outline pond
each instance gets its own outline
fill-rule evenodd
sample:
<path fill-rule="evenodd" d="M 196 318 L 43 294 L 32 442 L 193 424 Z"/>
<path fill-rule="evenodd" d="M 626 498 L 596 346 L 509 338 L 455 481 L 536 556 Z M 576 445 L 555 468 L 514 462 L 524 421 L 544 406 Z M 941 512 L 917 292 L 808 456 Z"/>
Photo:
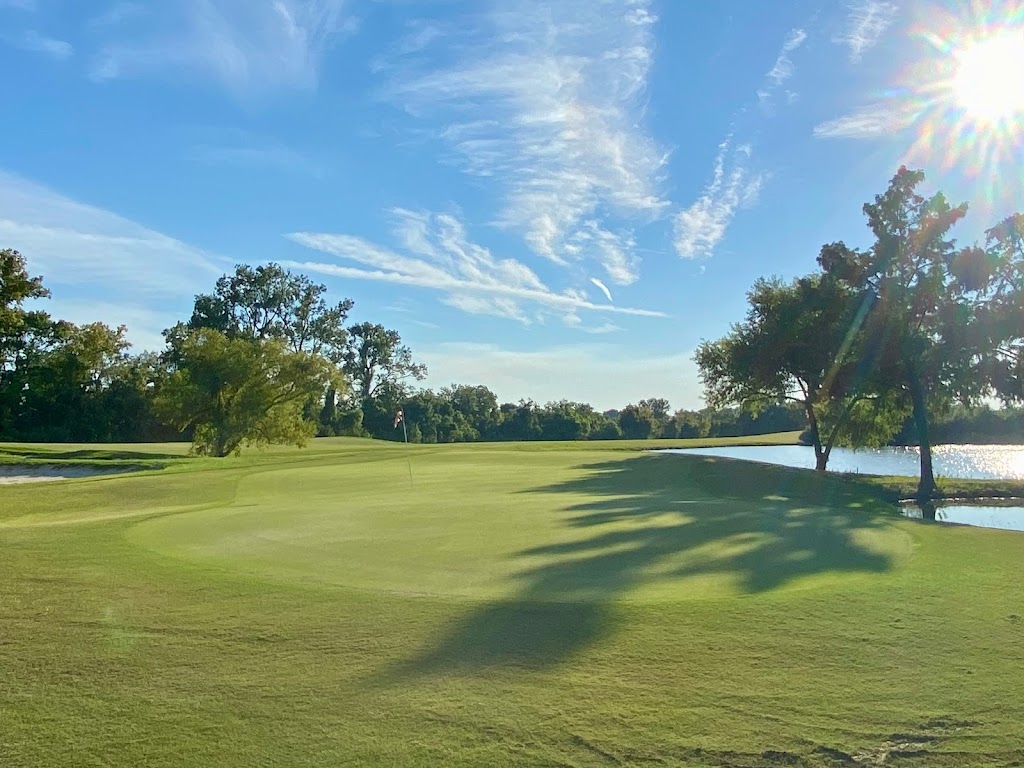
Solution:
<path fill-rule="evenodd" d="M 905 517 L 921 520 L 934 520 L 938 522 L 1007 530 L 1024 531 L 1024 507 L 1020 506 L 1022 500 L 1018 499 L 1008 503 L 1000 504 L 996 499 L 981 503 L 970 503 L 954 501 L 944 502 L 925 508 L 917 504 L 908 504 L 903 506 L 902 513 Z"/>
<path fill-rule="evenodd" d="M 933 447 L 933 467 L 936 477 L 971 479 L 995 479 L 1024 480 L 1024 445 L 941 445 Z M 889 447 L 875 450 L 856 450 L 833 448 L 827 469 L 833 472 L 916 477 L 919 473 L 919 453 L 917 447 Z M 810 446 L 783 445 L 779 446 L 735 446 L 687 449 L 667 449 L 659 452 L 748 460 L 790 467 L 813 469 L 815 465 L 814 452 Z"/>

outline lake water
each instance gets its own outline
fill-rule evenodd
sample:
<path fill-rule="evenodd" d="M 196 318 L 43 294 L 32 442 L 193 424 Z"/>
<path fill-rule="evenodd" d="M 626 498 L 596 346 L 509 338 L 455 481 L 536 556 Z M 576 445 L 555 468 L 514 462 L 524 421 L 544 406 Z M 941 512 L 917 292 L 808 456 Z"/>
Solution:
<path fill-rule="evenodd" d="M 1024 445 L 941 445 L 933 447 L 933 469 L 936 477 L 975 479 L 1001 479 L 1024 480 Z M 917 447 L 889 447 L 875 450 L 854 450 L 839 448 L 832 449 L 828 466 L 828 471 L 872 475 L 918 476 L 920 457 Z M 790 467 L 813 469 L 816 463 L 812 446 L 785 446 L 738 446 L 686 449 L 668 449 L 659 452 L 748 460 Z"/>
<path fill-rule="evenodd" d="M 1017 506 L 999 505 L 994 499 L 991 503 L 977 504 L 966 504 L 962 502 L 951 502 L 938 504 L 928 513 L 916 504 L 903 506 L 902 514 L 906 517 L 920 520 L 933 519 L 930 514 L 934 513 L 934 520 L 940 522 L 1007 530 L 1024 531 L 1024 507 L 1019 506 L 1020 500 L 1016 501 Z"/>

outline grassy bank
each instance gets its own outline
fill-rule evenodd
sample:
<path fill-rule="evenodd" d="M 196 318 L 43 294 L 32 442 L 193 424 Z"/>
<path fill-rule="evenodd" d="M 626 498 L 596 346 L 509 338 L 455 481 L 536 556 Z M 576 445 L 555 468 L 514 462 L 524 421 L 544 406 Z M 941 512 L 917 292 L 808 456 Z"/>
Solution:
<path fill-rule="evenodd" d="M 16 766 L 111 765 L 572 765 L 823 766 L 892 764 L 930 766 L 1006 765 L 1024 761 L 1024 676 L 1016 673 L 1024 651 L 1024 604 L 1019 587 L 1024 535 L 921 524 L 898 518 L 891 503 L 892 485 L 708 458 L 644 454 L 649 442 L 411 446 L 338 439 L 219 461 L 187 458 L 163 446 L 108 447 L 110 461 L 165 461 L 166 468 L 132 476 L 0 488 L 0 764 Z M 96 447 L 34 447 L 65 454 Z"/>

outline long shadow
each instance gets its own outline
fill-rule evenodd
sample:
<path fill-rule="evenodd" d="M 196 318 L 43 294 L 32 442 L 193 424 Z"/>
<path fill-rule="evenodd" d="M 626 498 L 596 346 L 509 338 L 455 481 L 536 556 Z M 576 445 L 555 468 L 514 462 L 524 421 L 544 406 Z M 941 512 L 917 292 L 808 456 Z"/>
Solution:
<path fill-rule="evenodd" d="M 643 455 L 580 466 L 583 476 L 523 493 L 580 496 L 592 499 L 560 507 L 552 503 L 552 514 L 561 516 L 566 527 L 584 532 L 584 536 L 517 552 L 523 566 L 516 575 L 518 590 L 512 599 L 482 605 L 446 628 L 438 644 L 385 675 L 390 679 L 441 672 L 474 672 L 497 664 L 539 669 L 565 661 L 615 629 L 618 601 L 641 589 L 657 589 L 671 598 L 705 588 L 702 576 L 727 580 L 730 590 L 763 594 L 804 577 L 828 573 L 880 573 L 892 567 L 890 556 L 864 546 L 858 533 L 882 526 L 892 519 L 892 503 L 872 488 L 847 479 L 713 458 Z"/>

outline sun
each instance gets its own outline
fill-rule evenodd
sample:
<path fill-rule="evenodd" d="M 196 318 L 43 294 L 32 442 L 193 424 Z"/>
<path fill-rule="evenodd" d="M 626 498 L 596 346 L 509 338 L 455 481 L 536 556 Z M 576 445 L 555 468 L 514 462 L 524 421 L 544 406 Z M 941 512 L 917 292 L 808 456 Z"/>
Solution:
<path fill-rule="evenodd" d="M 974 41 L 955 54 L 956 66 L 951 85 L 957 105 L 963 110 L 966 118 L 982 124 L 1003 125 L 1009 122 L 1024 121 L 1024 29 L 998 31 L 985 38 Z"/>

